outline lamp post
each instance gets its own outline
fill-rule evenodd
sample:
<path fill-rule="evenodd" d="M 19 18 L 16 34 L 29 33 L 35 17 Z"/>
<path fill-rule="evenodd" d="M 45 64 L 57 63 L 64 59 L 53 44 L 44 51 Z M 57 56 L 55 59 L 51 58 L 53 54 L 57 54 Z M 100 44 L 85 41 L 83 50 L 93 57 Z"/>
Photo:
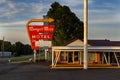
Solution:
<path fill-rule="evenodd" d="M 88 44 L 87 46 L 88 42 L 88 0 L 84 0 L 84 69 L 87 69 L 88 67 Z"/>

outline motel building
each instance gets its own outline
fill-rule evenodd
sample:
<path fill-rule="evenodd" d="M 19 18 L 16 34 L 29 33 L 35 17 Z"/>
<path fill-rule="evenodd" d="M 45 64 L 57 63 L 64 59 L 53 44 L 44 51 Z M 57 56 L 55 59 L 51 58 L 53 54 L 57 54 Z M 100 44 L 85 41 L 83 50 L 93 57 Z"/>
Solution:
<path fill-rule="evenodd" d="M 93 67 L 119 67 L 120 65 L 120 41 L 116 41 L 104 40 L 88 40 L 88 68 Z M 73 39 L 75 40 L 72 40 L 66 43 L 65 45 L 61 46 L 53 46 L 52 49 L 52 68 L 71 68 L 69 67 L 74 68 L 83 68 L 84 61 L 83 56 L 84 58 L 84 54 L 83 50 L 84 52 L 83 48 L 84 50 L 83 44 L 84 44 L 83 40 L 77 39 Z"/>

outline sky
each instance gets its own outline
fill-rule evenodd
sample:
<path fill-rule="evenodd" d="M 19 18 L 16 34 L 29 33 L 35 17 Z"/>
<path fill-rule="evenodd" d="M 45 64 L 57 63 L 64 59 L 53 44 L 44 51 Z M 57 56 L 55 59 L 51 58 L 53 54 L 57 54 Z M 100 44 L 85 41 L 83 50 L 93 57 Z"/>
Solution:
<path fill-rule="evenodd" d="M 69 7 L 73 13 L 75 13 L 78 18 L 82 21 L 83 21 L 83 0 L 0 0 L 0 39 L 3 39 L 3 35 L 5 39 L 5 40 L 9 41 L 13 43 L 20 41 L 25 44 L 30 44 L 29 38 L 25 27 L 28 20 L 33 19 L 42 19 L 44 14 L 45 16 L 50 8 L 50 6 L 54 1 L 58 2 L 62 5 L 64 5 L 69 6 Z M 116 41 L 120 41 L 120 8 L 119 10 L 120 4 L 120 0 L 88 0 L 88 39 L 107 39 Z"/>

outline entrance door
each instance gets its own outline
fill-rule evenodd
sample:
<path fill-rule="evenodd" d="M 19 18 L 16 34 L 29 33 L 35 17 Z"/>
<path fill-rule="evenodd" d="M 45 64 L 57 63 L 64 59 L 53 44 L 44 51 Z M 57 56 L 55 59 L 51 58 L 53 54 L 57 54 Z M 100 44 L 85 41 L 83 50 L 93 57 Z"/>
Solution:
<path fill-rule="evenodd" d="M 78 59 L 79 57 L 78 58 L 79 54 L 78 52 L 74 52 L 74 62 L 78 62 L 80 60 Z"/>
<path fill-rule="evenodd" d="M 73 52 L 69 52 L 68 55 L 68 63 L 73 63 Z"/>

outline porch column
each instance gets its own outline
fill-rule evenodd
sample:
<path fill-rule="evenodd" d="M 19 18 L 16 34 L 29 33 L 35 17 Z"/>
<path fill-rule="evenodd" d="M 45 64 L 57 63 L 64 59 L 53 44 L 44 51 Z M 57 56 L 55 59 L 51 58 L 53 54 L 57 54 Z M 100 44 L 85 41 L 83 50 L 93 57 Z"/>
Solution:
<path fill-rule="evenodd" d="M 72 56 L 73 64 L 75 59 L 74 52 L 74 50 Z"/>
<path fill-rule="evenodd" d="M 79 52 L 79 57 L 80 65 L 83 63 L 81 62 L 82 60 L 82 54 L 83 53 Z"/>
<path fill-rule="evenodd" d="M 102 54 L 102 64 L 104 64 L 104 59 L 103 55 L 104 51 Z"/>
<path fill-rule="evenodd" d="M 110 51 L 108 54 L 108 62 L 110 65 Z"/>

